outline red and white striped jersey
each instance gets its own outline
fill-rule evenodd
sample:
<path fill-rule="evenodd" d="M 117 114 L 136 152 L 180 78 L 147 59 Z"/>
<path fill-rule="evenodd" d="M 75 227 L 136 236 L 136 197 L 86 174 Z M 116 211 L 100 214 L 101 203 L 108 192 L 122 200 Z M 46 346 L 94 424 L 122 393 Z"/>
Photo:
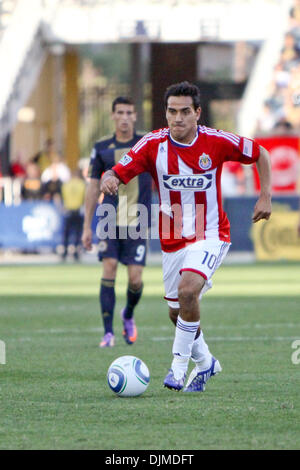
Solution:
<path fill-rule="evenodd" d="M 197 135 L 192 143 L 187 145 L 180 144 L 172 139 L 169 128 L 160 129 L 147 134 L 112 168 L 124 184 L 128 183 L 133 177 L 145 171 L 150 172 L 156 184 L 158 190 L 160 203 L 159 219 L 159 232 L 162 250 L 168 252 L 176 251 L 195 241 L 210 238 L 230 242 L 230 227 L 228 219 L 222 207 L 221 180 L 222 164 L 226 161 L 236 161 L 246 164 L 251 164 L 257 161 L 260 153 L 259 146 L 255 141 L 227 132 L 213 129 L 199 125 Z"/>

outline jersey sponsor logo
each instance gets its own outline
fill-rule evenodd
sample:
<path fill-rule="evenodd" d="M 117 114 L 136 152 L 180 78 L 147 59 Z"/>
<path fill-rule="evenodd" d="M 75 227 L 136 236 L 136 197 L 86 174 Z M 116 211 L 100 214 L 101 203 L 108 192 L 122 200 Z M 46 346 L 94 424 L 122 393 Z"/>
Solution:
<path fill-rule="evenodd" d="M 199 157 L 199 167 L 204 170 L 210 169 L 212 165 L 212 161 L 209 155 L 204 153 Z"/>
<path fill-rule="evenodd" d="M 132 157 L 131 157 L 127 154 L 126 154 L 120 159 L 119 163 L 123 165 L 121 166 L 125 166 L 127 165 L 132 161 Z"/>
<path fill-rule="evenodd" d="M 243 143 L 243 155 L 248 156 L 246 157 L 252 158 L 253 146 L 253 142 L 251 140 L 244 138 Z"/>
<path fill-rule="evenodd" d="M 163 175 L 163 183 L 165 188 L 170 190 L 177 191 L 186 190 L 205 191 L 211 187 L 212 183 L 212 174 L 202 175 L 193 174 L 191 175 Z"/>

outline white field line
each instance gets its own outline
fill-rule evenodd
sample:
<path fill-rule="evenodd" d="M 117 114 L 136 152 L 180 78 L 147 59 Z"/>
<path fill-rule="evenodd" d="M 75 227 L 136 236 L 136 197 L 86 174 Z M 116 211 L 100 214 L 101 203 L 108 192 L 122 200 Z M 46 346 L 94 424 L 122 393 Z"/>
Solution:
<path fill-rule="evenodd" d="M 218 325 L 214 326 L 210 325 L 203 328 L 204 332 L 208 330 L 225 330 L 246 329 L 251 331 L 253 329 L 259 329 L 282 328 L 297 328 L 300 335 L 300 323 L 271 323 L 267 324 L 258 324 L 250 325 L 252 324 L 236 325 L 231 326 L 229 325 Z M 103 333 L 103 327 L 97 327 L 83 328 L 75 327 L 73 328 L 51 328 L 32 330 L 31 333 L 38 334 L 52 334 L 85 333 Z M 164 331 L 173 331 L 173 326 L 170 322 L 170 326 L 162 326 L 158 328 L 153 326 L 144 326 L 140 325 L 140 329 L 144 331 L 151 331 L 155 332 Z"/>
<path fill-rule="evenodd" d="M 300 338 L 300 331 L 299 324 L 293 323 L 288 323 L 286 324 L 283 323 L 279 324 L 263 324 L 235 326 L 223 326 L 219 325 L 216 327 L 211 326 L 206 328 L 206 330 L 224 330 L 247 329 L 251 331 L 254 328 L 260 329 L 267 328 L 282 327 L 299 328 L 299 336 L 275 336 L 271 335 L 253 336 L 214 336 L 206 335 L 206 339 L 210 341 L 231 342 L 237 342 L 248 341 L 252 342 L 259 341 L 291 341 Z M 96 333 L 103 334 L 103 328 L 101 327 L 81 328 L 56 328 L 40 329 L 31 331 L 32 336 L 28 336 L 17 338 L 9 338 L 6 342 L 23 342 L 34 341 L 38 335 L 62 335 L 83 334 Z M 159 328 L 146 326 L 140 328 L 141 330 L 155 332 L 156 334 L 160 332 L 174 332 L 174 329 L 171 324 L 170 326 L 163 326 Z M 174 335 L 160 336 L 153 335 L 150 339 L 155 342 L 170 341 L 174 339 Z"/>
<path fill-rule="evenodd" d="M 298 328 L 300 333 L 300 323 L 295 323 L 289 322 L 287 323 L 284 322 L 280 323 L 251 324 L 235 325 L 208 325 L 203 329 L 204 331 L 211 330 L 225 330 L 246 329 L 250 330 L 255 329 L 283 328 Z M 42 334 L 48 334 L 71 333 L 84 333 L 103 332 L 103 327 L 99 326 L 95 327 L 83 328 L 78 327 L 66 328 L 52 328 L 36 329 L 30 330 L 31 333 Z M 164 325 L 159 327 L 151 326 L 143 326 L 141 323 L 139 326 L 141 330 L 150 331 L 169 331 L 174 328 L 171 323 L 168 325 Z"/>
<path fill-rule="evenodd" d="M 285 337 L 281 336 L 264 336 L 256 337 L 258 336 L 249 337 L 245 336 L 231 337 L 217 336 L 219 337 L 206 337 L 206 339 L 210 342 L 244 342 L 248 341 L 252 342 L 261 341 L 292 341 L 296 339 L 300 339 L 300 334 L 298 337 L 294 336 L 289 336 Z M 155 337 L 151 338 L 153 342 L 154 341 L 156 342 L 169 341 L 174 340 L 174 336 L 166 336 L 164 337 Z"/>
<path fill-rule="evenodd" d="M 247 342 L 270 341 L 274 341 L 278 342 L 287 341 L 292 341 L 300 339 L 300 335 L 298 336 L 262 336 L 258 337 L 258 336 L 249 337 L 245 336 L 230 337 L 218 336 L 205 338 L 210 342 Z M 33 342 L 37 339 L 33 337 L 22 337 L 18 338 L 10 338 L 5 342 L 8 344 L 11 342 Z M 175 336 L 161 336 L 159 337 L 155 337 L 151 338 L 151 341 L 156 342 L 173 341 Z"/>

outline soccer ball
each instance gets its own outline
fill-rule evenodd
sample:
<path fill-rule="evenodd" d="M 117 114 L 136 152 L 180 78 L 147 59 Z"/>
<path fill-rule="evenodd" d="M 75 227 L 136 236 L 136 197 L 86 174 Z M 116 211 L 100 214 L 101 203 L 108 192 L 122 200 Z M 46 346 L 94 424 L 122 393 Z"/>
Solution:
<path fill-rule="evenodd" d="M 147 366 L 142 360 L 134 356 L 126 355 L 128 356 L 122 356 L 113 361 L 108 370 L 107 375 L 108 384 L 112 391 L 119 396 L 126 397 L 131 397 L 141 395 L 148 387 L 150 379 L 150 374 Z"/>

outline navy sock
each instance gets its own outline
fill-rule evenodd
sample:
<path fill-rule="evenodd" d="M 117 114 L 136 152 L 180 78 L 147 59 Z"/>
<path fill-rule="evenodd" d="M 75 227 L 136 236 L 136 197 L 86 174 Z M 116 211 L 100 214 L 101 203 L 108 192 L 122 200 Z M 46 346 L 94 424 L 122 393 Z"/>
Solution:
<path fill-rule="evenodd" d="M 109 332 L 113 333 L 113 317 L 116 297 L 115 294 L 115 281 L 102 278 L 101 280 L 100 293 L 99 297 L 102 315 L 105 334 Z"/>
<path fill-rule="evenodd" d="M 137 290 L 132 290 L 129 285 L 127 291 L 127 302 L 124 314 L 124 317 L 128 319 L 132 318 L 133 314 L 133 311 L 135 307 L 139 301 L 141 297 L 143 289 L 143 283 L 140 288 Z"/>

